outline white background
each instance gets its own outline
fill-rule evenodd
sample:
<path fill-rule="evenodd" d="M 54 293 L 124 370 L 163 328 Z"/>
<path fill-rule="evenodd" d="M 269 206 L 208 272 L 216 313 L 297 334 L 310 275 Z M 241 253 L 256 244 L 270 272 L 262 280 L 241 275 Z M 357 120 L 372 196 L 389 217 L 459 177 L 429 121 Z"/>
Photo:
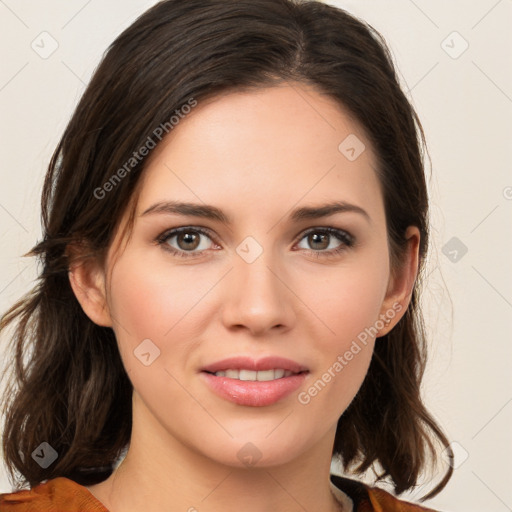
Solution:
<path fill-rule="evenodd" d="M 426 402 L 455 445 L 455 473 L 447 488 L 428 505 L 446 511 L 512 512 L 512 379 L 510 369 L 512 361 L 512 175 L 511 171 L 512 99 L 512 0 L 445 1 L 437 0 L 350 0 L 329 2 L 365 19 L 385 36 L 393 51 L 406 90 L 419 113 L 426 132 L 432 163 L 432 175 L 429 179 L 432 215 L 432 240 L 424 302 L 432 353 L 423 388 Z M 85 86 L 108 44 L 154 1 L 146 0 L 78 0 L 58 1 L 0 0 L 0 36 L 2 63 L 0 71 L 1 146 L 0 229 L 1 238 L 0 309 L 2 313 L 32 286 L 37 270 L 36 262 L 22 257 L 41 237 L 39 204 L 42 182 L 49 159 Z M 55 52 L 44 60 L 30 46 L 39 42 L 45 30 L 59 43 Z M 0 465 L 0 492 L 11 491 L 4 471 Z M 425 489 L 417 489 L 409 498 L 424 494 Z M 462 258 L 462 244 L 468 249 Z"/>

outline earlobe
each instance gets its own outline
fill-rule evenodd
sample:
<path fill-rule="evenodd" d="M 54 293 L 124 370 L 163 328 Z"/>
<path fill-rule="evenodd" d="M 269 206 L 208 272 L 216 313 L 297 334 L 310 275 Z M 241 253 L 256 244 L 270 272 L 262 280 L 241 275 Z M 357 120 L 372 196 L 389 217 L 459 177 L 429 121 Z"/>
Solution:
<path fill-rule="evenodd" d="M 384 322 L 384 327 L 380 329 L 377 337 L 381 337 L 389 333 L 400 320 L 407 310 L 411 299 L 418 271 L 419 261 L 419 252 L 420 234 L 419 229 L 415 226 L 409 226 L 406 231 L 405 236 L 407 240 L 407 247 L 402 266 L 390 277 L 385 299 L 382 305 L 380 317 Z"/>
<path fill-rule="evenodd" d="M 95 324 L 106 327 L 112 327 L 112 323 L 106 298 L 104 273 L 102 268 L 95 262 L 88 260 L 83 262 L 70 265 L 68 273 L 69 281 L 75 295 L 85 313 Z"/>

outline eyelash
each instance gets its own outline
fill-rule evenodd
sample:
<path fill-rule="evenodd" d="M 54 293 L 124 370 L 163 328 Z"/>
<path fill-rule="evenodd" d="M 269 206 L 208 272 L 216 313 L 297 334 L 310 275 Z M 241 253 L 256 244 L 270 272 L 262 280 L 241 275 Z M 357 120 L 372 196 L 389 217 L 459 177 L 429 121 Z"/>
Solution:
<path fill-rule="evenodd" d="M 343 230 L 329 227 L 315 227 L 304 231 L 296 241 L 299 242 L 312 233 L 318 233 L 327 234 L 335 237 L 342 243 L 337 248 L 328 250 L 305 250 L 316 257 L 335 257 L 355 245 L 355 237 Z M 217 243 L 209 230 L 203 228 L 191 226 L 187 226 L 168 230 L 157 237 L 154 242 L 161 246 L 165 250 L 178 257 L 187 258 L 195 258 L 200 257 L 203 251 L 195 252 L 189 252 L 175 249 L 167 244 L 168 240 L 184 232 L 199 233 L 206 236 L 216 243 Z"/>

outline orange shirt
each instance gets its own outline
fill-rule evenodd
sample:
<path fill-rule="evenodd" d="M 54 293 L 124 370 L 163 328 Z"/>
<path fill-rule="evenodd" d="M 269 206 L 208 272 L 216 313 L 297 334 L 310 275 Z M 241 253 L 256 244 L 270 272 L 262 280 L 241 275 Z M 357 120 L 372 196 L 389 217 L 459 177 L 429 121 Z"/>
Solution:
<path fill-rule="evenodd" d="M 0 512 L 109 512 L 86 488 L 69 479 L 62 477 L 58 477 L 34 487 L 30 490 L 24 490 L 8 494 L 0 494 Z"/>
<path fill-rule="evenodd" d="M 71 480 L 63 477 L 58 477 L 34 487 L 30 490 L 24 490 L 8 494 L 0 494 L 0 512 L 109 512 L 86 488 Z M 384 490 L 374 487 L 370 487 L 358 481 L 331 475 L 331 480 L 336 487 L 341 490 L 352 500 L 354 507 L 354 512 L 436 512 L 427 508 L 400 500 Z"/>

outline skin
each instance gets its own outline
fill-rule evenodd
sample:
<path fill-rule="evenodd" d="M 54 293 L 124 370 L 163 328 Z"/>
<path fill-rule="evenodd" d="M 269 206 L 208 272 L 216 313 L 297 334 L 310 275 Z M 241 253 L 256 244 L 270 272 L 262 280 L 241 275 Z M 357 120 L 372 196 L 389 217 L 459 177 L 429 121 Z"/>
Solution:
<path fill-rule="evenodd" d="M 383 200 L 375 169 L 375 156 L 363 130 L 336 102 L 302 83 L 284 83 L 280 86 L 241 93 L 230 93 L 199 105 L 151 153 L 137 206 L 133 235 L 121 251 L 120 229 L 110 248 L 105 268 L 91 261 L 71 268 L 70 283 L 86 314 L 97 324 L 114 328 L 123 362 L 134 387 L 132 440 L 126 459 L 108 480 L 88 488 L 111 512 L 191 510 L 203 512 L 239 510 L 242 496 L 244 511 L 340 510 L 340 506 L 330 492 L 329 473 L 337 421 L 357 392 L 367 372 L 376 338 L 372 338 L 306 405 L 299 402 L 298 395 L 317 381 L 360 334 L 392 309 L 395 313 L 390 323 L 379 330 L 377 338 L 392 330 L 406 310 L 417 273 L 419 234 L 417 227 L 407 228 L 408 248 L 400 272 L 391 274 Z M 198 372 L 204 365 L 235 355 L 287 357 L 308 367 L 309 373 L 300 389 L 273 405 L 261 407 L 239 406 L 218 396 L 205 385 Z M 160 213 L 140 216 L 151 204 L 172 199 L 220 207 L 234 222 L 228 226 L 211 219 Z M 195 233 L 201 242 L 189 259 L 175 256 L 153 241 L 164 231 L 183 226 L 208 227 L 213 238 Z M 322 204 L 342 200 L 364 208 L 369 218 L 355 212 L 338 213 L 319 219 L 292 221 L 287 218 L 292 208 Z M 343 244 L 335 236 L 328 236 L 324 245 L 314 245 L 304 233 L 309 227 L 343 229 L 356 238 L 356 244 L 328 258 L 324 253 Z M 355 134 L 367 147 L 357 159 L 351 162 L 337 148 L 349 134 Z M 148 337 L 160 349 L 160 355 L 147 367 L 133 354 L 138 345 Z M 264 252 L 250 264 L 235 251 L 248 235 L 255 239 Z M 248 443 L 253 444 L 260 460 L 247 466 L 236 454 Z M 165 242 L 184 253 L 188 246 L 175 236 Z"/>

